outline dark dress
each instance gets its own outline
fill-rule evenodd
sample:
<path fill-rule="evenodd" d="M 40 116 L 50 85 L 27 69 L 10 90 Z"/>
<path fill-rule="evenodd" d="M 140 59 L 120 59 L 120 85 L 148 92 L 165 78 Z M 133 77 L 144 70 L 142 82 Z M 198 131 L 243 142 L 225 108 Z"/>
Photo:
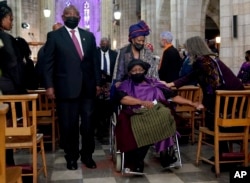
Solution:
<path fill-rule="evenodd" d="M 19 94 L 26 93 L 26 92 L 24 84 L 24 72 L 23 67 L 24 69 L 24 64 L 22 61 L 20 53 L 15 38 L 10 35 L 0 30 L 0 39 L 2 40 L 3 46 L 4 47 L 0 47 L 0 60 L 1 58 L 0 65 L 1 74 L 0 79 L 0 90 L 1 90 L 3 94 Z"/>
<path fill-rule="evenodd" d="M 5 95 L 13 94 L 22 94 L 26 93 L 26 91 L 23 82 L 24 74 L 22 68 L 23 70 L 24 65 L 21 59 L 21 58 L 15 38 L 1 30 L 0 31 L 0 40 L 2 41 L 2 45 L 0 45 L 0 92 Z M 6 150 L 6 164 L 10 166 L 10 165 L 14 165 L 13 153 L 13 149 L 10 149 Z"/>
<path fill-rule="evenodd" d="M 182 63 L 178 50 L 172 46 L 163 52 L 163 54 L 161 64 L 161 66 L 159 70 L 159 76 L 160 80 L 164 81 L 169 82 L 173 81 L 179 78 L 179 74 L 182 64 Z"/>

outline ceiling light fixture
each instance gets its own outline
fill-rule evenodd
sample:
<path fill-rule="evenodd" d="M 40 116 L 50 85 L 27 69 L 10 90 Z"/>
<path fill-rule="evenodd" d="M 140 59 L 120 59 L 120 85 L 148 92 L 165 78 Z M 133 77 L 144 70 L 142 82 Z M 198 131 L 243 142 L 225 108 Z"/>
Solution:
<path fill-rule="evenodd" d="M 47 9 L 45 9 L 43 10 L 44 16 L 45 17 L 50 17 L 51 13 L 51 10 Z"/>
<path fill-rule="evenodd" d="M 50 18 L 51 12 L 51 11 L 48 7 L 48 2 L 47 0 L 47 5 L 45 9 L 43 11 L 44 17 L 48 18 L 49 16 Z M 45 4 L 46 4 L 46 0 L 45 0 Z"/>
<path fill-rule="evenodd" d="M 119 9 L 119 4 L 115 4 L 114 7 L 114 19 L 116 20 L 120 20 L 121 16 L 121 13 Z"/>

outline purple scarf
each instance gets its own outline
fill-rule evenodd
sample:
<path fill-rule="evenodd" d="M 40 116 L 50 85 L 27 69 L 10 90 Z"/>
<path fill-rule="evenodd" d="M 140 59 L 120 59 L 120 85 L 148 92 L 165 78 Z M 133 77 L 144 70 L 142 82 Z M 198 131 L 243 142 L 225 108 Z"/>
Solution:
<path fill-rule="evenodd" d="M 156 79 L 154 78 L 147 78 L 146 76 L 145 81 L 146 82 L 138 83 L 134 83 L 130 78 L 122 82 L 120 86 L 118 88 L 119 91 L 122 91 L 126 93 L 130 96 L 143 100 L 153 101 L 154 100 L 160 101 L 163 100 L 165 101 L 166 100 L 161 89 L 170 90 L 170 89 Z"/>

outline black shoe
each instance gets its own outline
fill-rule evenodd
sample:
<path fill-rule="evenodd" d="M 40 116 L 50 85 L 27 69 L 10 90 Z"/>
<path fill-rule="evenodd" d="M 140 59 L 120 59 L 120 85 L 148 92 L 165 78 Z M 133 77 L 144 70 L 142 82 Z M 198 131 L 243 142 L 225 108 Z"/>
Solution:
<path fill-rule="evenodd" d="M 82 163 L 86 165 L 87 168 L 95 169 L 97 167 L 95 161 L 91 158 L 81 158 Z"/>
<path fill-rule="evenodd" d="M 164 151 L 160 152 L 160 162 L 163 168 L 167 167 L 174 163 L 178 160 L 175 154 L 174 149 L 170 148 L 169 149 Z"/>
<path fill-rule="evenodd" d="M 135 166 L 134 172 L 135 171 L 136 172 L 143 173 L 144 169 L 144 162 L 142 161 L 140 162 L 138 162 Z"/>
<path fill-rule="evenodd" d="M 167 157 L 167 152 L 166 151 L 162 151 L 161 153 L 160 151 L 160 162 L 162 167 L 164 168 L 169 166 L 170 165 L 168 161 L 167 160 L 166 155 Z"/>
<path fill-rule="evenodd" d="M 78 167 L 77 162 L 78 161 L 67 161 L 67 169 L 72 170 L 77 170 Z"/>

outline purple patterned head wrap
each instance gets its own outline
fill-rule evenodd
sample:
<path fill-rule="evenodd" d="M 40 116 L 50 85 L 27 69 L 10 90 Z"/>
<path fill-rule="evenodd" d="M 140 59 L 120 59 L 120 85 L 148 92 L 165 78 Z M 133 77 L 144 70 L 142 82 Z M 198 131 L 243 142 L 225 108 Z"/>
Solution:
<path fill-rule="evenodd" d="M 142 20 L 136 24 L 130 26 L 129 31 L 129 37 L 128 35 L 129 39 L 128 39 L 130 43 L 131 41 L 131 39 L 141 36 L 148 36 L 150 32 L 150 30 L 147 24 Z"/>

